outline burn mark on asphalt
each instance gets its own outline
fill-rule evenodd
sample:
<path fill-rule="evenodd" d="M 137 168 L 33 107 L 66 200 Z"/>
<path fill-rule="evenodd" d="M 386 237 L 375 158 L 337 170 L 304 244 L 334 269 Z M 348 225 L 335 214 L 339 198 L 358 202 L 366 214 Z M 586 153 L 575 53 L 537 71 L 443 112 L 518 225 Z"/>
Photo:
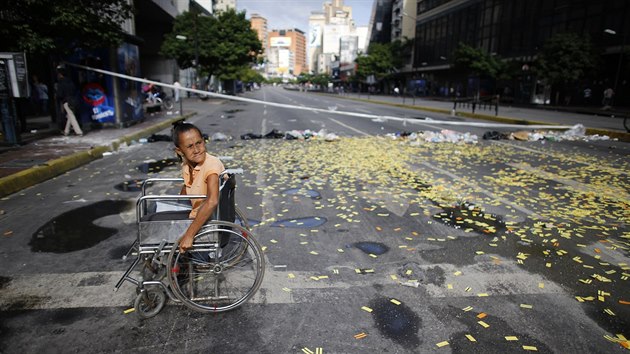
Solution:
<path fill-rule="evenodd" d="M 444 211 L 433 216 L 436 219 L 447 225 L 457 229 L 469 229 L 482 234 L 496 235 L 507 229 L 503 220 L 502 216 L 494 214 L 487 213 L 479 207 L 470 203 L 463 203 L 457 206 L 444 208 Z"/>
<path fill-rule="evenodd" d="M 353 244 L 353 246 L 359 249 L 365 253 L 368 254 L 381 255 L 389 251 L 389 247 L 382 243 L 372 242 L 358 242 Z"/>
<path fill-rule="evenodd" d="M 393 303 L 387 298 L 380 298 L 370 302 L 369 306 L 373 309 L 372 315 L 376 326 L 382 335 L 391 339 L 395 342 L 409 350 L 417 348 L 422 342 L 418 335 L 418 331 L 422 325 L 421 319 L 407 306 L 403 303 L 397 305 Z"/>
<path fill-rule="evenodd" d="M 33 252 L 67 253 L 92 247 L 102 241 L 117 233 L 117 229 L 108 227 L 96 226 L 93 222 L 103 217 L 111 215 L 115 215 L 132 208 L 132 202 L 121 200 L 106 200 L 68 211 L 54 218 L 38 229 L 33 235 L 29 244 Z"/>

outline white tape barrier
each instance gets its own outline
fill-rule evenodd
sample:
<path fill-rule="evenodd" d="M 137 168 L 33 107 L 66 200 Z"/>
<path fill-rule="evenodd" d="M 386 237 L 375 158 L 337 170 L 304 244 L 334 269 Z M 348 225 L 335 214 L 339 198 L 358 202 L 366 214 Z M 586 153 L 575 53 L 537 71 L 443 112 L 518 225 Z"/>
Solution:
<path fill-rule="evenodd" d="M 176 86 L 159 82 L 126 75 L 109 71 L 71 63 L 63 63 L 71 66 L 133 81 L 150 84 L 193 93 L 203 95 L 231 100 L 277 107 L 291 109 L 325 113 L 357 117 L 371 119 L 380 119 L 415 124 L 449 125 L 494 128 L 542 129 L 569 129 L 573 126 L 559 125 L 524 125 L 495 123 L 473 122 L 434 120 L 428 117 L 423 120 L 415 118 L 406 118 L 368 114 L 335 110 L 301 106 L 264 101 L 241 97 L 221 94 L 208 91 Z"/>

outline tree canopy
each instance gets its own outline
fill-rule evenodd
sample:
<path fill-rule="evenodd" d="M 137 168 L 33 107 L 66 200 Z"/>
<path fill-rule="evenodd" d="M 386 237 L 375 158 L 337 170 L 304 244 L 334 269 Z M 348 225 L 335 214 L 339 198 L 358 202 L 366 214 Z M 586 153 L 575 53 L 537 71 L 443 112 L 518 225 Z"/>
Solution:
<path fill-rule="evenodd" d="M 506 63 L 499 58 L 496 57 L 487 53 L 480 48 L 474 48 L 463 43 L 459 43 L 458 47 L 454 53 L 454 57 L 455 68 L 460 71 L 466 72 L 474 75 L 490 77 L 496 79 L 501 77 L 506 74 L 508 68 Z"/>
<path fill-rule="evenodd" d="M 121 43 L 125 35 L 121 25 L 125 20 L 131 18 L 132 9 L 127 0 L 67 0 L 61 1 L 39 0 L 4 0 L 0 6 L 0 34 L 2 41 L 0 50 L 7 51 L 24 51 L 28 53 L 69 53 L 76 47 L 89 48 L 97 48 Z"/>
<path fill-rule="evenodd" d="M 202 72 L 216 75 L 221 79 L 237 79 L 244 66 L 255 61 L 262 47 L 255 31 L 251 29 L 250 23 L 245 17 L 245 12 L 237 12 L 232 9 L 221 13 L 217 17 L 209 16 L 201 16 L 194 12 L 185 12 L 175 18 L 172 32 L 165 36 L 161 49 L 161 54 L 167 57 L 175 59 L 181 68 L 195 67 L 194 62 L 196 55 L 199 61 L 198 65 Z M 185 40 L 176 38 L 184 36 Z"/>
<path fill-rule="evenodd" d="M 587 72 L 595 67 L 596 57 L 590 39 L 573 33 L 561 33 L 549 38 L 545 43 L 537 60 L 537 72 L 539 76 L 545 79 L 552 85 L 574 82 L 585 76 Z"/>
<path fill-rule="evenodd" d="M 383 43 L 371 43 L 368 48 L 368 54 L 360 56 L 355 60 L 358 65 L 357 70 L 357 76 L 365 80 L 368 76 L 373 75 L 379 80 L 387 77 L 395 70 L 396 66 L 391 43 L 381 44 Z"/>

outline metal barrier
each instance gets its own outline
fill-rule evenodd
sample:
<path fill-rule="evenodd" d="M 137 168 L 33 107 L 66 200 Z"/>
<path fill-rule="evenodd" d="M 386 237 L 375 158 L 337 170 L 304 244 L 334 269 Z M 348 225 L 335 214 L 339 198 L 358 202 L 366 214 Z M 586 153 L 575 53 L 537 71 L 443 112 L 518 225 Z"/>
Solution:
<path fill-rule="evenodd" d="M 495 96 L 480 98 L 471 98 L 455 99 L 453 102 L 453 111 L 456 112 L 458 107 L 463 108 L 471 108 L 473 115 L 476 110 L 495 110 L 495 116 L 499 115 L 498 114 L 499 106 L 499 95 Z"/>

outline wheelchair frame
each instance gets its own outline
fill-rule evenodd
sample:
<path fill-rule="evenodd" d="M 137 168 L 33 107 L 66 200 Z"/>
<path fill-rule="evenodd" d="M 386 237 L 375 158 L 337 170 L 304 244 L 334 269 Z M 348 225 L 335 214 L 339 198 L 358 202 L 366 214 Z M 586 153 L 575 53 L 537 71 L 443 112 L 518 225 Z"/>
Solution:
<path fill-rule="evenodd" d="M 161 213 L 148 214 L 146 205 L 150 202 L 181 200 L 204 199 L 206 195 L 146 195 L 146 187 L 151 184 L 184 182 L 182 178 L 149 178 L 143 182 L 141 195 L 136 202 L 136 214 L 138 229 L 136 239 L 123 259 L 131 255 L 137 256 L 114 287 L 116 292 L 126 280 L 137 286 L 134 307 L 140 318 L 149 318 L 160 312 L 168 298 L 199 312 L 221 312 L 235 309 L 250 299 L 260 287 L 264 276 L 265 264 L 262 250 L 250 230 L 246 217 L 233 203 L 234 178 L 236 174 L 243 174 L 242 169 L 227 169 L 219 175 L 219 202 L 216 210 L 211 218 L 196 235 L 191 249 L 182 254 L 178 249 L 179 238 L 192 222 L 190 218 L 181 219 L 149 220 L 146 216 L 154 216 Z M 223 221 L 218 219 L 222 214 L 222 200 L 230 203 L 234 211 L 234 220 Z M 140 279 L 132 277 L 131 273 L 142 260 L 143 266 Z M 227 185 L 231 181 L 233 188 Z"/>

